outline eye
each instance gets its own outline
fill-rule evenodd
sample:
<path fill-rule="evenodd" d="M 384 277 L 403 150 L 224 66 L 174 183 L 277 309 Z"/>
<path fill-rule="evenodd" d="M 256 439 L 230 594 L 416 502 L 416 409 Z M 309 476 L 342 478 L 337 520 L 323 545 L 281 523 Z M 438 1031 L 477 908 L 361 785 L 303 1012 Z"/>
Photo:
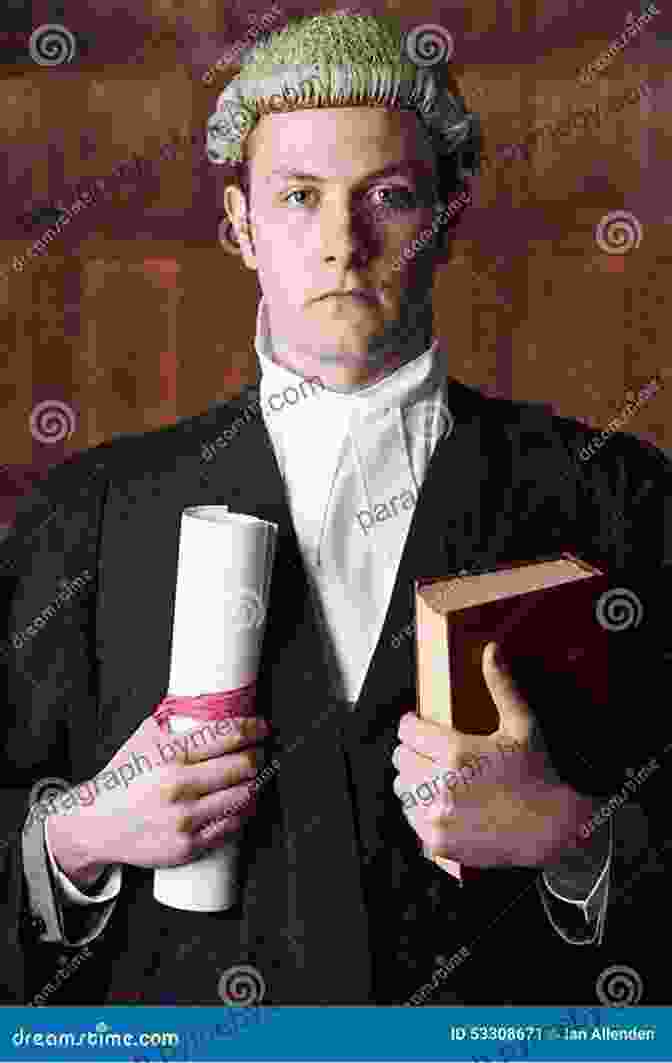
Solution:
<path fill-rule="evenodd" d="M 390 197 L 382 200 L 374 201 L 374 206 L 379 209 L 384 208 L 394 211 L 404 211 L 417 209 L 419 205 L 418 198 L 415 192 L 408 188 L 395 186 L 376 189 L 376 191 L 383 194 L 388 193 Z"/>
<path fill-rule="evenodd" d="M 293 191 L 283 198 L 283 202 L 289 202 L 293 196 L 300 195 L 305 195 L 309 194 L 314 190 L 310 189 L 298 189 Z M 305 205 L 305 203 L 300 203 L 297 205 Z"/>

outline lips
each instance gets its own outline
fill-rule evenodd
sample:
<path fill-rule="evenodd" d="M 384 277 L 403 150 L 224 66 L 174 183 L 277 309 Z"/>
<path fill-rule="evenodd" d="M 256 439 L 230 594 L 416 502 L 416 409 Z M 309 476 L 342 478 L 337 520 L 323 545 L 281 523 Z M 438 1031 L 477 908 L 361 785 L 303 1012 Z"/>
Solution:
<path fill-rule="evenodd" d="M 353 298 L 363 300 L 369 303 L 377 303 L 377 297 L 374 291 L 366 289 L 352 289 L 354 290 L 339 292 L 332 292 L 322 298 Z"/>

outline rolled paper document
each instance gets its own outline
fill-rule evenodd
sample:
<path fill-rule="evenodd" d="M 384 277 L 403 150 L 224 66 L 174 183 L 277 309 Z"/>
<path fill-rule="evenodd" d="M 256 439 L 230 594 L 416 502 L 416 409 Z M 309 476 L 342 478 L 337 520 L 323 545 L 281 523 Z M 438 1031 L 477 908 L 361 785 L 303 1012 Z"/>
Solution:
<path fill-rule="evenodd" d="M 172 734 L 193 732 L 205 746 L 209 727 L 214 729 L 215 720 L 254 715 L 254 686 L 258 672 L 277 537 L 277 525 L 251 516 L 229 513 L 227 505 L 185 508 L 181 520 L 168 695 L 154 713 L 157 719 L 168 725 Z M 154 877 L 154 898 L 165 905 L 184 910 L 210 912 L 227 910 L 238 900 L 237 864 L 239 839 L 237 832 L 195 861 L 177 867 L 156 869 Z M 171 699 L 194 698 L 192 708 L 186 708 L 184 701 Z"/>

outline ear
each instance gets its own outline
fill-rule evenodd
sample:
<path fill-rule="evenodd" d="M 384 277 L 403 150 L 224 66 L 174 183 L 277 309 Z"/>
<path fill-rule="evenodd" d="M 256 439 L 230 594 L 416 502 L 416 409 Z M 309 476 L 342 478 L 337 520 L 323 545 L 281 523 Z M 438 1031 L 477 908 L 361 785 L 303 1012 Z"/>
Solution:
<path fill-rule="evenodd" d="M 257 269 L 256 255 L 251 237 L 250 222 L 247 217 L 245 197 L 241 189 L 236 185 L 227 185 L 224 191 L 224 205 L 229 222 L 233 227 L 239 246 L 233 245 L 226 235 L 226 223 L 220 224 L 220 241 L 226 250 L 234 254 L 242 255 L 245 266 L 253 271 Z"/>

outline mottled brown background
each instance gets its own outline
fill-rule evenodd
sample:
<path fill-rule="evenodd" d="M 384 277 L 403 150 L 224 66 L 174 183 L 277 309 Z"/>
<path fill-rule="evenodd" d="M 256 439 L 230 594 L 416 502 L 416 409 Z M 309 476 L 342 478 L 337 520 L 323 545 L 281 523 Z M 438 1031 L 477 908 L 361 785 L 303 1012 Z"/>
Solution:
<path fill-rule="evenodd" d="M 252 342 L 258 294 L 256 276 L 223 250 L 217 240 L 223 172 L 205 160 L 198 138 L 233 68 L 206 87 L 201 76 L 269 7 L 204 0 L 185 8 L 178 0 L 145 1 L 131 12 L 98 3 L 6 7 L 0 31 L 25 33 L 46 22 L 61 22 L 77 35 L 78 51 L 71 64 L 39 67 L 20 46 L 4 40 L 0 110 L 8 144 L 0 239 L 0 406 L 0 523 L 11 521 L 15 499 L 39 472 L 73 453 L 119 434 L 142 432 L 197 413 L 233 394 L 257 372 Z M 628 4 L 470 0 L 450 5 L 414 4 L 412 11 L 390 0 L 385 10 L 397 12 L 406 27 L 433 22 L 448 29 L 456 42 L 452 65 L 469 107 L 479 112 L 490 146 L 519 141 L 532 126 L 555 122 L 596 102 L 608 116 L 597 130 L 577 131 L 517 162 L 494 167 L 473 182 L 474 203 L 461 219 L 453 262 L 438 275 L 435 296 L 437 331 L 448 346 L 452 375 L 491 394 L 552 404 L 556 411 L 603 427 L 624 408 L 627 390 L 636 391 L 671 363 L 668 344 L 671 247 L 670 76 L 670 14 L 664 9 L 588 87 L 577 81 L 578 70 L 598 57 L 623 31 Z M 30 212 L 57 202 L 70 207 L 82 178 L 107 178 L 101 199 L 68 223 L 41 259 L 29 260 L 21 274 L 8 267 L 51 223 L 30 224 Z M 666 386 L 623 426 L 672 453 L 672 386 Z M 641 245 L 624 255 L 606 254 L 595 243 L 595 227 L 604 215 L 615 210 L 631 211 L 643 226 Z M 62 442 L 41 443 L 31 435 L 30 414 L 45 399 L 64 402 L 74 411 L 74 432 Z M 122 181 L 107 175 L 133 153 L 154 162 L 151 174 Z M 610 102 L 645 80 L 651 88 L 651 99 L 610 113 Z M 176 161 L 158 160 L 159 147 L 173 138 L 182 143 Z M 322 8 L 277 3 L 287 14 L 316 13 Z"/>

